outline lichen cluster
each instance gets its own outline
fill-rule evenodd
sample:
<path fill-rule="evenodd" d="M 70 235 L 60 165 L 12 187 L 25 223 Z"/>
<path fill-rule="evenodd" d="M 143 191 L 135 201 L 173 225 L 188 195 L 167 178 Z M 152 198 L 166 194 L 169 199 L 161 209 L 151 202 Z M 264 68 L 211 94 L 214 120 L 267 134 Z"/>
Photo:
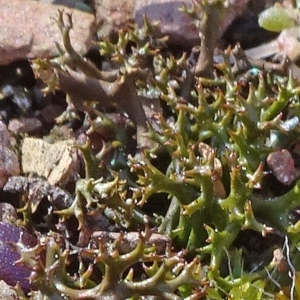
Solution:
<path fill-rule="evenodd" d="M 186 53 L 172 53 L 165 45 L 166 38 L 156 38 L 153 27 L 146 20 L 142 28 L 135 26 L 127 32 L 121 31 L 116 43 L 106 40 L 98 43 L 99 50 L 108 71 L 98 70 L 94 65 L 78 55 L 72 47 L 69 35 L 72 23 L 65 25 L 64 14 L 60 12 L 59 23 L 63 36 L 65 52 L 59 59 L 34 62 L 35 71 L 52 89 L 63 89 L 75 109 L 84 111 L 90 130 L 100 130 L 101 126 L 106 126 L 103 108 L 114 102 L 132 118 L 137 128 L 138 150 L 129 155 L 127 141 L 116 134 L 115 139 L 104 143 L 100 153 L 94 153 L 92 140 L 80 147 L 85 163 L 85 176 L 76 182 L 73 204 L 63 209 L 53 208 L 60 228 L 65 228 L 65 235 L 50 232 L 46 235 L 38 235 L 38 245 L 29 249 L 20 242 L 15 245 L 22 255 L 20 260 L 32 268 L 31 282 L 41 294 L 53 299 L 141 299 L 152 296 L 157 299 L 272 299 L 276 295 L 277 299 L 297 298 L 299 290 L 299 245 L 300 223 L 292 214 L 299 204 L 300 182 L 278 194 L 264 182 L 269 176 L 265 161 L 268 155 L 278 149 L 287 148 L 298 137 L 300 112 L 299 101 L 300 90 L 292 76 L 255 68 L 241 68 L 238 56 L 241 50 L 223 52 L 224 62 L 215 66 L 211 78 L 200 77 L 195 72 L 195 64 Z M 111 223 L 116 231 L 139 232 L 135 245 L 125 251 L 120 245 L 124 242 L 124 232 L 114 241 L 105 242 L 102 238 L 91 240 L 86 247 L 75 246 L 69 242 L 67 233 L 82 233 L 87 220 L 99 213 Z M 266 251 L 272 254 L 258 253 L 254 264 L 249 263 L 250 252 L 237 242 L 240 237 L 250 232 L 257 232 L 263 239 L 274 233 L 279 237 Z M 168 239 L 168 244 L 159 253 L 156 242 L 149 242 L 154 232 L 158 237 Z M 149 116 L 140 101 L 147 101 L 147 109 L 154 103 L 154 112 Z M 229 63 L 231 53 L 237 58 L 234 66 Z M 76 92 L 76 84 L 81 86 L 80 98 Z M 70 228 L 70 220 L 77 225 L 77 229 Z M 33 292 L 32 299 L 39 299 L 38 292 Z M 133 114 L 132 106 L 140 107 Z M 106 164 L 108 153 L 113 154 Z M 249 64 L 244 57 L 244 66 Z"/>

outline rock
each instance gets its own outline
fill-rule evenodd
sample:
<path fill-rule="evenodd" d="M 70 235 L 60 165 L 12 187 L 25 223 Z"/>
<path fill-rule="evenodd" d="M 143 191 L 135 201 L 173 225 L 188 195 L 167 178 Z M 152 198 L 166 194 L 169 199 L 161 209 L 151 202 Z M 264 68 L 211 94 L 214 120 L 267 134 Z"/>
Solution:
<path fill-rule="evenodd" d="M 40 139 L 28 137 L 24 139 L 22 147 L 22 165 L 24 173 L 33 173 L 48 179 L 49 183 L 55 185 L 63 185 L 78 174 L 79 168 L 79 161 L 77 157 L 76 151 L 74 148 L 74 143 L 72 140 L 60 141 L 53 144 L 50 144 Z"/>
<path fill-rule="evenodd" d="M 185 4 L 190 8 L 193 3 L 189 0 L 118 0 L 114 1 L 106 0 L 89 0 L 95 12 L 95 16 L 70 7 L 74 7 L 82 1 L 70 0 L 62 0 L 58 1 L 46 0 L 40 2 L 34 1 L 10 0 L 12 1 L 0 0 L 0 7 L 2 15 L 0 23 L 0 38 L 1 42 L 0 53 L 0 65 L 5 65 L 13 61 L 20 59 L 55 56 L 59 54 L 55 42 L 61 43 L 61 35 L 55 20 L 58 15 L 58 10 L 63 10 L 68 13 L 72 13 L 75 28 L 71 32 L 72 45 L 79 53 L 84 54 L 93 46 L 94 37 L 99 25 L 98 37 L 106 37 L 115 35 L 122 28 L 128 28 L 130 23 L 137 22 L 141 25 L 144 13 L 152 21 L 159 21 L 158 36 L 169 35 L 171 44 L 186 48 L 190 48 L 200 43 L 198 30 L 189 16 L 177 10 Z M 247 5 L 250 0 L 230 0 L 230 6 L 225 15 L 220 28 L 221 34 L 225 31 L 235 18 L 240 15 L 248 9 Z"/>
<path fill-rule="evenodd" d="M 40 111 L 40 115 L 45 123 L 48 124 L 53 124 L 55 120 L 55 118 L 59 117 L 65 110 L 65 109 L 64 105 L 63 100 L 61 105 L 52 103 L 49 105 L 48 105 Z"/>
<path fill-rule="evenodd" d="M 95 12 L 96 21 L 100 26 L 97 34 L 99 38 L 111 36 L 117 32 L 122 28 L 128 28 L 128 24 L 134 20 L 135 0 L 118 0 L 114 1 L 106 0 L 91 0 L 92 6 Z"/>
<path fill-rule="evenodd" d="M 0 22 L 0 38 L 1 42 L 0 53 L 0 65 L 4 65 L 16 60 L 29 58 L 58 56 L 59 53 L 55 43 L 61 43 L 61 34 L 57 25 L 56 20 L 58 16 L 58 10 L 63 10 L 67 13 L 72 13 L 72 17 L 74 22 L 74 30 L 71 31 L 72 44 L 77 51 L 82 54 L 86 53 L 93 45 L 93 34 L 96 29 L 93 14 L 85 13 L 75 9 L 70 9 L 63 6 L 46 3 L 42 3 L 34 1 L 10 0 L 12 1 L 0 0 L 1 21 Z"/>
<path fill-rule="evenodd" d="M 3 191 L 10 193 L 18 193 L 23 196 L 27 197 L 27 203 L 29 203 L 30 201 L 32 213 L 36 212 L 36 209 L 42 200 L 46 199 L 53 205 L 55 209 L 64 209 L 72 205 L 73 200 L 72 196 L 66 191 L 56 186 L 51 185 L 48 181 L 37 177 L 11 176 L 3 188 Z M 10 207 L 4 206 L 4 210 L 0 204 L 0 221 L 7 220 L 7 215 L 12 218 L 14 214 L 10 213 Z M 2 203 L 3 205 L 6 204 L 8 203 Z"/>
<path fill-rule="evenodd" d="M 128 253 L 134 250 L 140 240 L 140 233 L 136 232 L 130 232 L 123 234 L 119 232 L 96 231 L 91 235 L 92 242 L 91 247 L 98 249 L 99 247 L 99 243 L 110 244 L 114 243 L 116 250 L 121 254 Z M 156 252 L 160 254 L 165 253 L 167 246 L 171 243 L 171 239 L 161 234 L 152 233 L 148 240 L 146 238 L 145 242 L 147 246 L 155 246 Z M 113 242 L 120 240 L 120 243 L 115 243 Z"/>
<path fill-rule="evenodd" d="M 1 93 L 3 96 L 3 100 L 6 99 L 11 99 L 12 104 L 19 110 L 23 112 L 24 113 L 28 112 L 32 106 L 32 101 L 30 93 L 23 87 L 19 85 L 18 86 L 4 85 L 1 89 Z"/>
<path fill-rule="evenodd" d="M 15 175 L 19 175 L 20 173 L 20 168 L 18 158 L 16 154 L 11 150 L 8 147 L 0 145 L 0 188 L 2 188 L 5 184 L 10 176 Z"/>
<path fill-rule="evenodd" d="M 19 175 L 20 173 L 20 168 L 18 158 L 16 154 L 9 148 L 10 146 L 10 141 L 11 137 L 9 132 L 6 126 L 3 122 L 0 121 L 0 189 L 2 189 L 5 184 L 10 176 L 15 175 Z"/>
<path fill-rule="evenodd" d="M 16 264 L 16 261 L 20 259 L 20 255 L 16 247 L 13 245 L 21 241 L 24 247 L 32 247 L 36 245 L 37 241 L 35 237 L 19 227 L 12 225 L 12 224 L 0 222 L 0 258 L 1 256 L 0 265 L 0 279 L 13 286 L 19 283 L 24 290 L 28 292 L 31 288 L 31 285 L 29 279 L 31 273 L 31 269 L 21 262 Z"/>
<path fill-rule="evenodd" d="M 6 126 L 3 122 L 0 121 L 0 144 L 3 146 L 9 147 L 10 145 L 10 134 Z"/>
<path fill-rule="evenodd" d="M 290 186 L 300 175 L 300 169 L 296 168 L 294 160 L 291 154 L 288 150 L 284 149 L 281 149 L 283 150 L 273 152 L 268 155 L 267 159 L 267 163 L 273 174 L 278 181 L 287 186 Z"/>
<path fill-rule="evenodd" d="M 98 23 L 103 23 L 98 33 L 99 37 L 103 37 L 112 35 L 122 28 L 128 27 L 129 22 L 137 22 L 138 24 L 142 24 L 144 13 L 151 22 L 159 21 L 158 32 L 159 36 L 169 35 L 170 39 L 170 43 L 186 48 L 189 48 L 199 44 L 200 40 L 198 30 L 195 26 L 192 19 L 184 13 L 177 10 L 185 4 L 187 7 L 191 7 L 193 1 L 187 0 L 128 0 L 130 1 L 122 0 L 113 1 L 107 0 L 92 0 L 93 6 L 96 12 L 96 19 Z M 226 13 L 221 26 L 221 33 L 225 31 L 232 22 L 234 18 L 242 13 L 246 8 L 249 0 L 231 0 L 230 2 L 231 6 Z"/>
<path fill-rule="evenodd" d="M 192 46 L 196 45 L 200 43 L 199 32 L 193 22 L 192 18 L 185 13 L 178 10 L 185 4 L 187 7 L 191 7 L 191 1 L 185 0 L 186 1 L 178 0 L 148 0 L 146 1 L 136 1 L 135 10 L 135 20 L 138 24 L 142 24 L 144 14 L 152 22 L 159 22 L 159 34 L 163 36 L 168 35 L 170 40 L 168 41 L 174 45 L 185 46 L 187 45 Z"/>
<path fill-rule="evenodd" d="M 9 131 L 13 132 L 16 134 L 25 134 L 23 133 L 31 134 L 38 133 L 43 127 L 43 125 L 39 119 L 35 118 L 22 118 L 18 119 L 13 119 L 9 121 L 9 123 L 8 127 Z"/>
<path fill-rule="evenodd" d="M 9 223 L 11 223 L 16 222 L 16 221 L 18 218 L 16 210 L 10 203 L 2 202 L 0 202 L 0 222 Z"/>
<path fill-rule="evenodd" d="M 77 246 L 80 247 L 87 247 L 90 241 L 91 237 L 93 233 L 98 231 L 105 232 L 110 232 L 118 230 L 109 221 L 102 212 L 93 212 L 89 214 L 87 218 L 84 218 L 83 225 L 81 228 L 78 239 Z"/>
<path fill-rule="evenodd" d="M 159 21 L 158 31 L 157 34 L 161 36 L 164 35 L 170 35 L 171 43 L 176 43 L 180 46 L 184 45 L 188 39 L 189 45 L 199 43 L 199 35 L 197 30 L 190 17 L 182 12 L 179 12 L 178 9 L 183 3 L 190 4 L 190 1 L 174 0 L 149 0 L 145 1 L 135 0 L 119 0 L 112 2 L 109 0 L 93 0 L 93 6 L 96 12 L 96 19 L 98 23 L 103 23 L 98 32 L 98 37 L 104 37 L 113 35 L 122 28 L 127 28 L 130 23 L 136 22 L 141 25 L 142 25 L 144 13 L 150 21 L 153 22 Z"/>

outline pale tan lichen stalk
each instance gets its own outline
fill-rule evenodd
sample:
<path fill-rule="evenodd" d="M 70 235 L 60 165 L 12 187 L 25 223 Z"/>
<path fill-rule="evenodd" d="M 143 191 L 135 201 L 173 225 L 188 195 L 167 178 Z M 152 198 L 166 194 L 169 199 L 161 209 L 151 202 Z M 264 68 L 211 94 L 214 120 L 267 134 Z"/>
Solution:
<path fill-rule="evenodd" d="M 193 19 L 196 26 L 199 30 L 199 34 L 201 39 L 200 54 L 193 72 L 194 75 L 204 77 L 213 77 L 213 69 L 214 51 L 217 42 L 220 36 L 220 26 L 222 18 L 228 5 L 227 0 L 193 0 L 196 4 L 189 10 L 185 5 L 182 10 L 190 15 Z"/>
<path fill-rule="evenodd" d="M 203 10 L 203 16 L 200 22 L 200 32 L 201 42 L 200 53 L 195 69 L 195 75 L 205 77 L 212 77 L 213 73 L 213 63 L 214 49 L 218 40 L 220 36 L 220 25 L 222 16 L 224 12 L 225 8 L 226 1 L 222 0 L 197 0 L 200 6 Z"/>

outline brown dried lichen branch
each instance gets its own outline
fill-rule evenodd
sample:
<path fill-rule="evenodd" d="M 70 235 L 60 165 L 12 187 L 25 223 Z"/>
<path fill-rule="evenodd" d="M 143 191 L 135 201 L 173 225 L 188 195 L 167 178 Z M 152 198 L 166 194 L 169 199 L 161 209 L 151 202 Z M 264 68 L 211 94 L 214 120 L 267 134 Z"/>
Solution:
<path fill-rule="evenodd" d="M 72 28 L 72 19 L 71 15 L 67 14 L 68 24 L 63 20 L 64 15 L 63 11 L 59 11 L 58 25 L 62 33 L 63 43 L 66 53 L 63 58 L 52 62 L 42 61 L 36 61 L 33 67 L 37 77 L 39 77 L 48 84 L 52 84 L 52 89 L 58 89 L 64 91 L 67 96 L 67 100 L 76 110 L 85 111 L 89 111 L 92 103 L 99 103 L 104 108 L 110 107 L 115 104 L 128 114 L 129 117 L 135 122 L 137 129 L 137 140 L 139 147 L 147 146 L 149 142 L 143 135 L 147 130 L 147 122 L 153 113 L 161 112 L 160 104 L 158 99 L 149 99 L 138 94 L 136 84 L 136 79 L 145 80 L 148 74 L 137 66 L 121 70 L 118 68 L 107 71 L 98 70 L 94 64 L 78 54 L 71 44 L 69 33 Z"/>
<path fill-rule="evenodd" d="M 185 285 L 189 285 L 195 288 L 195 296 L 205 288 L 204 276 L 199 260 L 196 258 L 188 264 L 184 258 L 185 252 L 173 253 L 167 248 L 163 254 L 156 254 L 155 249 L 155 242 L 151 243 L 152 230 L 146 226 L 145 232 L 140 233 L 135 247 L 128 252 L 122 254 L 117 250 L 122 242 L 124 234 L 120 234 L 117 240 L 108 243 L 101 239 L 98 242 L 98 247 L 92 247 L 81 249 L 65 249 L 63 238 L 53 233 L 46 236 L 39 236 L 38 243 L 35 247 L 30 248 L 18 241 L 15 248 L 21 252 L 20 262 L 32 269 L 31 280 L 40 291 L 51 299 L 56 299 L 62 295 L 67 298 L 74 299 L 124 299 L 142 296 L 157 296 L 161 299 L 182 299 L 178 293 L 178 288 Z M 78 273 L 75 278 L 68 274 L 68 262 L 71 258 L 72 252 L 78 255 L 81 262 L 89 262 L 86 268 L 81 264 Z M 134 279 L 137 264 L 141 264 L 144 273 L 147 278 L 138 280 Z M 102 274 L 100 283 L 93 283 L 91 276 L 96 269 L 100 269 Z"/>

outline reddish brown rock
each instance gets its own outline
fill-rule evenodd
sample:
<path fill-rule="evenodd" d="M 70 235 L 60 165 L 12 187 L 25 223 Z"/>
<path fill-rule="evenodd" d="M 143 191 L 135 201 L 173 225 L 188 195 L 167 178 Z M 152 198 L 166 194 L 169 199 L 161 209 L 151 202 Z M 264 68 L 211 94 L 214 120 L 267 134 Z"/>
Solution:
<path fill-rule="evenodd" d="M 4 65 L 18 59 L 34 58 L 39 57 L 56 56 L 59 54 L 56 46 L 56 42 L 61 43 L 61 34 L 57 25 L 56 20 L 58 16 L 58 9 L 63 10 L 68 13 L 72 13 L 74 24 L 74 28 L 71 32 L 72 43 L 75 49 L 80 53 L 84 54 L 90 49 L 93 43 L 93 34 L 96 29 L 94 22 L 94 15 L 77 10 L 73 10 L 62 6 L 45 3 L 41 3 L 36 1 L 6 0 L 0 0 L 0 9 L 1 13 L 0 22 L 0 38 L 1 42 L 0 51 L 0 65 Z"/>
<path fill-rule="evenodd" d="M 72 205 L 73 201 L 73 197 L 66 191 L 58 187 L 52 185 L 46 180 L 42 178 L 38 177 L 11 176 L 3 188 L 3 191 L 12 194 L 16 193 L 23 197 L 27 197 L 26 198 L 28 202 L 31 206 L 31 212 L 35 213 L 40 204 L 43 199 L 47 199 L 55 209 L 64 209 Z M 0 203 L 0 221 L 13 223 L 11 221 L 18 218 L 15 211 L 14 212 L 14 207 L 7 203 Z"/>
<path fill-rule="evenodd" d="M 141 1 L 137 0 L 135 7 L 135 20 L 138 24 L 142 24 L 144 14 L 152 22 L 159 22 L 159 30 L 161 35 L 168 35 L 170 39 L 170 43 L 182 46 L 187 46 L 185 45 L 193 46 L 199 44 L 200 40 L 199 35 L 199 31 L 194 24 L 190 16 L 183 12 L 178 10 L 185 4 L 188 8 L 192 5 L 191 1 L 185 0 L 184 1 L 180 0 L 153 0 Z"/>
<path fill-rule="evenodd" d="M 110 35 L 122 28 L 127 27 L 129 22 L 136 22 L 142 25 L 143 15 L 146 15 L 151 22 L 159 21 L 158 32 L 159 35 L 169 35 L 171 43 L 176 44 L 182 47 L 190 47 L 200 44 L 199 31 L 195 26 L 192 19 L 187 15 L 179 10 L 184 4 L 189 8 L 191 8 L 194 1 L 188 0 L 118 0 L 114 1 L 106 0 L 93 0 L 93 5 L 96 12 L 96 18 L 98 23 L 103 23 L 98 33 L 101 37 Z M 237 16 L 243 13 L 247 6 L 248 0 L 230 0 L 230 7 L 226 13 L 220 29 L 222 34 L 227 28 Z"/>
<path fill-rule="evenodd" d="M 127 28 L 129 23 L 133 22 L 134 18 L 135 4 L 136 0 L 118 0 L 114 1 L 108 0 L 92 0 L 92 5 L 95 11 L 96 22 L 101 26 L 98 32 L 99 37 L 105 37 L 109 36 L 117 31 L 122 28 Z"/>
<path fill-rule="evenodd" d="M 7 147 L 0 145 L 0 188 L 2 188 L 5 184 L 10 176 L 14 175 L 18 175 L 20 174 L 20 170 L 18 158 L 16 154 L 11 150 Z"/>
<path fill-rule="evenodd" d="M 2 189 L 5 184 L 10 176 L 15 175 L 19 175 L 20 173 L 20 168 L 18 158 L 16 154 L 9 148 L 10 146 L 10 141 L 11 137 L 9 132 L 6 126 L 3 122 L 0 121 L 0 189 Z"/>
<path fill-rule="evenodd" d="M 187 48 L 194 46 L 199 44 L 199 33 L 191 18 L 184 13 L 177 10 L 184 4 L 191 8 L 193 1 L 189 0 L 91 0 L 95 13 L 95 17 L 91 14 L 87 13 L 61 5 L 34 1 L 14 0 L 8 1 L 4 0 L 0 0 L 0 8 L 1 12 L 0 23 L 0 38 L 1 42 L 0 51 L 0 65 L 4 65 L 19 59 L 54 56 L 59 54 L 56 46 L 56 42 L 61 43 L 61 36 L 56 21 L 58 14 L 58 9 L 63 10 L 68 13 L 72 12 L 74 24 L 74 30 L 71 31 L 72 44 L 77 51 L 82 54 L 86 53 L 92 46 L 95 32 L 97 32 L 97 26 L 101 26 L 97 36 L 104 37 L 110 36 L 122 28 L 127 28 L 130 23 L 135 22 L 142 23 L 143 13 L 152 21 L 160 21 L 158 35 L 169 35 L 171 43 Z M 229 26 L 234 18 L 245 10 L 249 0 L 230 0 L 231 5 L 225 16 L 221 26 L 221 34 Z"/>
<path fill-rule="evenodd" d="M 22 134 L 26 133 L 29 134 L 33 134 L 39 132 L 43 127 L 43 125 L 39 119 L 35 118 L 21 118 L 19 119 L 13 119 L 9 121 L 9 123 L 8 127 L 9 131 L 13 132 L 16 134 Z"/>
<path fill-rule="evenodd" d="M 0 122 L 0 144 L 3 146 L 9 147 L 10 145 L 10 134 L 5 124 L 1 121 Z"/>
<path fill-rule="evenodd" d="M 300 170 L 299 169 L 295 167 L 295 163 L 293 158 L 291 154 L 288 150 L 284 149 L 282 149 L 282 150 L 270 153 L 267 158 L 267 163 L 273 174 L 278 181 L 287 186 L 291 185 L 295 180 L 299 178 L 300 174 Z"/>

